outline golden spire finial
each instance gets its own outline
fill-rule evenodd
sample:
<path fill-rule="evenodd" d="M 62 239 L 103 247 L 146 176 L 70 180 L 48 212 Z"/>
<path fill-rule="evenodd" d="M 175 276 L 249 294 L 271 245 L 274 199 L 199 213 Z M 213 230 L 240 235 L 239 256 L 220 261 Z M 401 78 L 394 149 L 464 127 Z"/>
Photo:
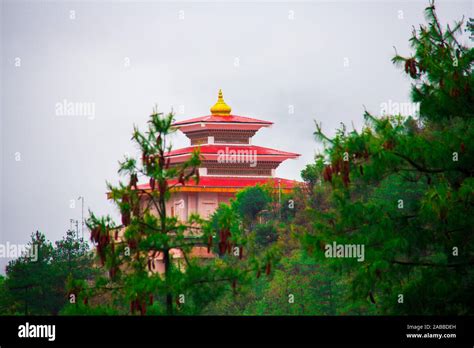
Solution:
<path fill-rule="evenodd" d="M 222 115 L 220 116 L 226 115 L 230 115 L 231 111 L 231 107 L 224 102 L 222 91 L 223 90 L 219 89 L 218 98 L 218 100 L 216 104 L 210 108 L 212 115 Z"/>

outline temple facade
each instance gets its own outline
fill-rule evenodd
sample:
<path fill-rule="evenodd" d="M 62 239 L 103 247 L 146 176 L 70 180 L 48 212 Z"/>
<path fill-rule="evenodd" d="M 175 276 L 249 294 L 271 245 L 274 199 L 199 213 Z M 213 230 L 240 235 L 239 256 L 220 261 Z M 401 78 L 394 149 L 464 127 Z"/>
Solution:
<path fill-rule="evenodd" d="M 167 208 L 167 213 L 171 216 L 176 216 L 182 221 L 186 221 L 191 214 L 196 213 L 207 219 L 217 208 L 220 203 L 226 203 L 240 190 L 246 187 L 269 183 L 282 192 L 289 193 L 298 182 L 276 177 L 275 172 L 280 163 L 288 159 L 296 159 L 299 154 L 253 145 L 252 140 L 253 136 L 262 128 L 272 126 L 272 122 L 231 114 L 231 107 L 225 104 L 221 89 L 219 90 L 217 103 L 210 108 L 211 114 L 174 123 L 173 126 L 190 139 L 190 146 L 170 151 L 166 154 L 170 161 L 170 165 L 182 163 L 189 159 L 194 149 L 199 146 L 202 158 L 202 162 L 199 170 L 200 181 L 197 183 L 192 180 L 184 186 L 175 187 Z M 139 189 L 149 189 L 149 184 L 139 185 Z"/>
<path fill-rule="evenodd" d="M 290 193 L 298 182 L 276 177 L 275 172 L 280 163 L 288 159 L 294 159 L 300 156 L 299 154 L 253 145 L 252 138 L 261 128 L 269 127 L 274 123 L 253 118 L 231 114 L 231 108 L 224 102 L 222 91 L 219 90 L 217 103 L 210 108 L 211 114 L 174 123 L 173 126 L 190 139 L 190 146 L 170 151 L 165 156 L 170 159 L 170 165 L 177 165 L 188 160 L 198 146 L 201 154 L 201 164 L 199 168 L 199 182 L 191 180 L 184 185 L 178 184 L 176 179 L 168 183 L 174 186 L 166 208 L 168 216 L 173 216 L 184 222 L 193 214 L 198 214 L 203 218 L 209 218 L 217 208 L 220 203 L 228 203 L 239 190 L 259 184 L 269 184 L 282 193 Z M 162 253 L 149 252 L 148 268 L 150 273 L 158 273 L 163 274 L 165 270 Z M 203 259 L 210 259 L 216 257 L 206 246 L 194 246 L 188 256 Z M 173 248 L 169 250 L 172 262 L 184 271 L 185 267 L 183 251 L 177 248 Z M 147 205 L 148 195 L 142 195 L 141 206 L 143 210 Z M 138 185 L 139 190 L 151 190 L 150 183 Z M 119 239 L 123 237 L 124 228 L 118 232 Z"/>

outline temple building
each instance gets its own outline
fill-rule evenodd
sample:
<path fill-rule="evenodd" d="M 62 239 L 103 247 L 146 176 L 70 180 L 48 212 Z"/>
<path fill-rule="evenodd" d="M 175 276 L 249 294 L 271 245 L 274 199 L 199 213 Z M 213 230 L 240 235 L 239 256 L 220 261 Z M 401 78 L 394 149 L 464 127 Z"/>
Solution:
<path fill-rule="evenodd" d="M 196 147 L 200 147 L 202 162 L 199 170 L 200 178 L 199 183 L 191 181 L 184 186 L 179 186 L 175 188 L 167 207 L 167 213 L 185 222 L 191 214 L 196 213 L 205 218 L 209 217 L 217 208 L 220 202 L 226 203 L 240 190 L 246 187 L 269 183 L 274 185 L 275 189 L 285 193 L 289 193 L 298 182 L 276 177 L 275 172 L 280 163 L 288 159 L 296 159 L 299 154 L 258 146 L 252 144 L 252 137 L 262 128 L 272 126 L 272 122 L 231 114 L 231 107 L 224 102 L 222 91 L 219 90 L 217 103 L 210 108 L 211 115 L 203 116 L 173 123 L 173 127 L 177 128 L 190 139 L 190 146 L 167 152 L 171 165 L 187 161 Z M 149 184 L 139 185 L 139 189 L 149 189 Z"/>
<path fill-rule="evenodd" d="M 201 159 L 201 164 L 198 169 L 200 179 L 198 183 L 193 180 L 188 181 L 185 186 L 178 184 L 176 179 L 168 183 L 174 186 L 166 208 L 168 216 L 175 216 L 184 223 L 193 214 L 198 214 L 203 218 L 209 218 L 217 208 L 220 203 L 228 203 L 239 190 L 259 184 L 271 184 L 277 192 L 290 193 L 299 182 L 276 177 L 275 172 L 278 166 L 285 160 L 299 158 L 299 154 L 253 145 L 252 140 L 253 136 L 262 128 L 272 126 L 272 122 L 231 114 L 231 108 L 225 103 L 220 89 L 217 102 L 210 110 L 212 115 L 203 116 L 173 123 L 174 127 L 186 135 L 190 140 L 190 146 L 170 151 L 166 155 L 170 160 L 170 165 L 182 163 L 188 160 L 196 147 L 200 147 Z M 163 274 L 165 269 L 162 253 L 149 252 L 149 272 Z M 204 259 L 215 258 L 213 252 L 208 252 L 206 246 L 194 246 L 188 256 Z M 170 251 L 173 262 L 181 269 L 185 268 L 183 251 L 173 247 Z M 139 190 L 151 190 L 149 183 L 138 185 Z M 147 195 L 142 195 L 142 208 L 147 204 Z M 117 235 L 121 238 L 125 230 L 121 229 Z"/>

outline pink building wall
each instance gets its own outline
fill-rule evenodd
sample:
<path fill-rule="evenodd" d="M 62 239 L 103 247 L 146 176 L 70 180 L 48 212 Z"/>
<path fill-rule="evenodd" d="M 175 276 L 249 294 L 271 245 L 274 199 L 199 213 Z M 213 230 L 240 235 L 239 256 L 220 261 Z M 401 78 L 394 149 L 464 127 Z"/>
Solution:
<path fill-rule="evenodd" d="M 191 214 L 199 214 L 201 218 L 207 219 L 212 215 L 219 205 L 221 203 L 229 203 L 229 200 L 235 196 L 233 193 L 201 192 L 173 192 L 166 206 L 167 214 L 169 216 L 177 216 L 181 221 L 185 221 L 189 218 Z M 143 212 L 149 198 L 145 196 L 142 199 L 141 208 Z M 156 210 L 152 205 L 150 208 L 152 214 L 157 214 Z"/>
<path fill-rule="evenodd" d="M 212 192 L 177 192 L 173 193 L 167 205 L 167 214 L 170 216 L 176 216 L 182 221 L 186 221 L 191 214 L 199 214 L 200 217 L 206 219 L 212 215 L 220 203 L 227 203 L 235 195 L 231 194 Z"/>

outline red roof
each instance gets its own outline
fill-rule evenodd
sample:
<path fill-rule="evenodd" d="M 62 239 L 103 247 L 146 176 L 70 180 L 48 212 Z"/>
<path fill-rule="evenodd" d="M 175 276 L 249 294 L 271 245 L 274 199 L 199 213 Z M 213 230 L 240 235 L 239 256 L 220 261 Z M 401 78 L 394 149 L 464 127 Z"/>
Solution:
<path fill-rule="evenodd" d="M 195 183 L 194 180 L 190 180 L 186 185 L 186 187 L 215 188 L 215 187 L 222 188 L 243 188 L 253 186 L 260 184 L 272 183 L 277 189 L 279 180 L 281 188 L 291 189 L 301 183 L 297 181 L 279 178 L 274 178 L 264 177 L 260 178 L 254 177 L 249 178 L 243 177 L 228 177 L 206 176 L 202 176 L 199 181 L 199 185 Z M 138 185 L 138 189 L 149 189 L 150 187 L 148 183 L 144 184 Z M 169 185 L 173 185 L 177 183 L 177 180 L 170 180 Z"/>
<path fill-rule="evenodd" d="M 257 119 L 241 116 L 233 115 L 208 115 L 181 121 L 173 123 L 173 126 L 187 125 L 188 124 L 203 122 L 208 123 L 256 123 L 266 125 L 270 125 L 274 122 L 265 121 Z"/>
<path fill-rule="evenodd" d="M 203 145 L 187 147 L 173 150 L 165 154 L 170 157 L 191 153 L 199 146 L 201 154 L 222 154 L 229 153 L 229 155 L 233 155 L 228 151 L 233 150 L 237 152 L 242 151 L 253 151 L 249 154 L 253 155 L 253 154 L 265 156 L 286 156 L 294 158 L 300 156 L 299 154 L 288 152 L 278 150 L 274 149 L 251 145 L 223 145 L 207 144 L 203 144 Z"/>

